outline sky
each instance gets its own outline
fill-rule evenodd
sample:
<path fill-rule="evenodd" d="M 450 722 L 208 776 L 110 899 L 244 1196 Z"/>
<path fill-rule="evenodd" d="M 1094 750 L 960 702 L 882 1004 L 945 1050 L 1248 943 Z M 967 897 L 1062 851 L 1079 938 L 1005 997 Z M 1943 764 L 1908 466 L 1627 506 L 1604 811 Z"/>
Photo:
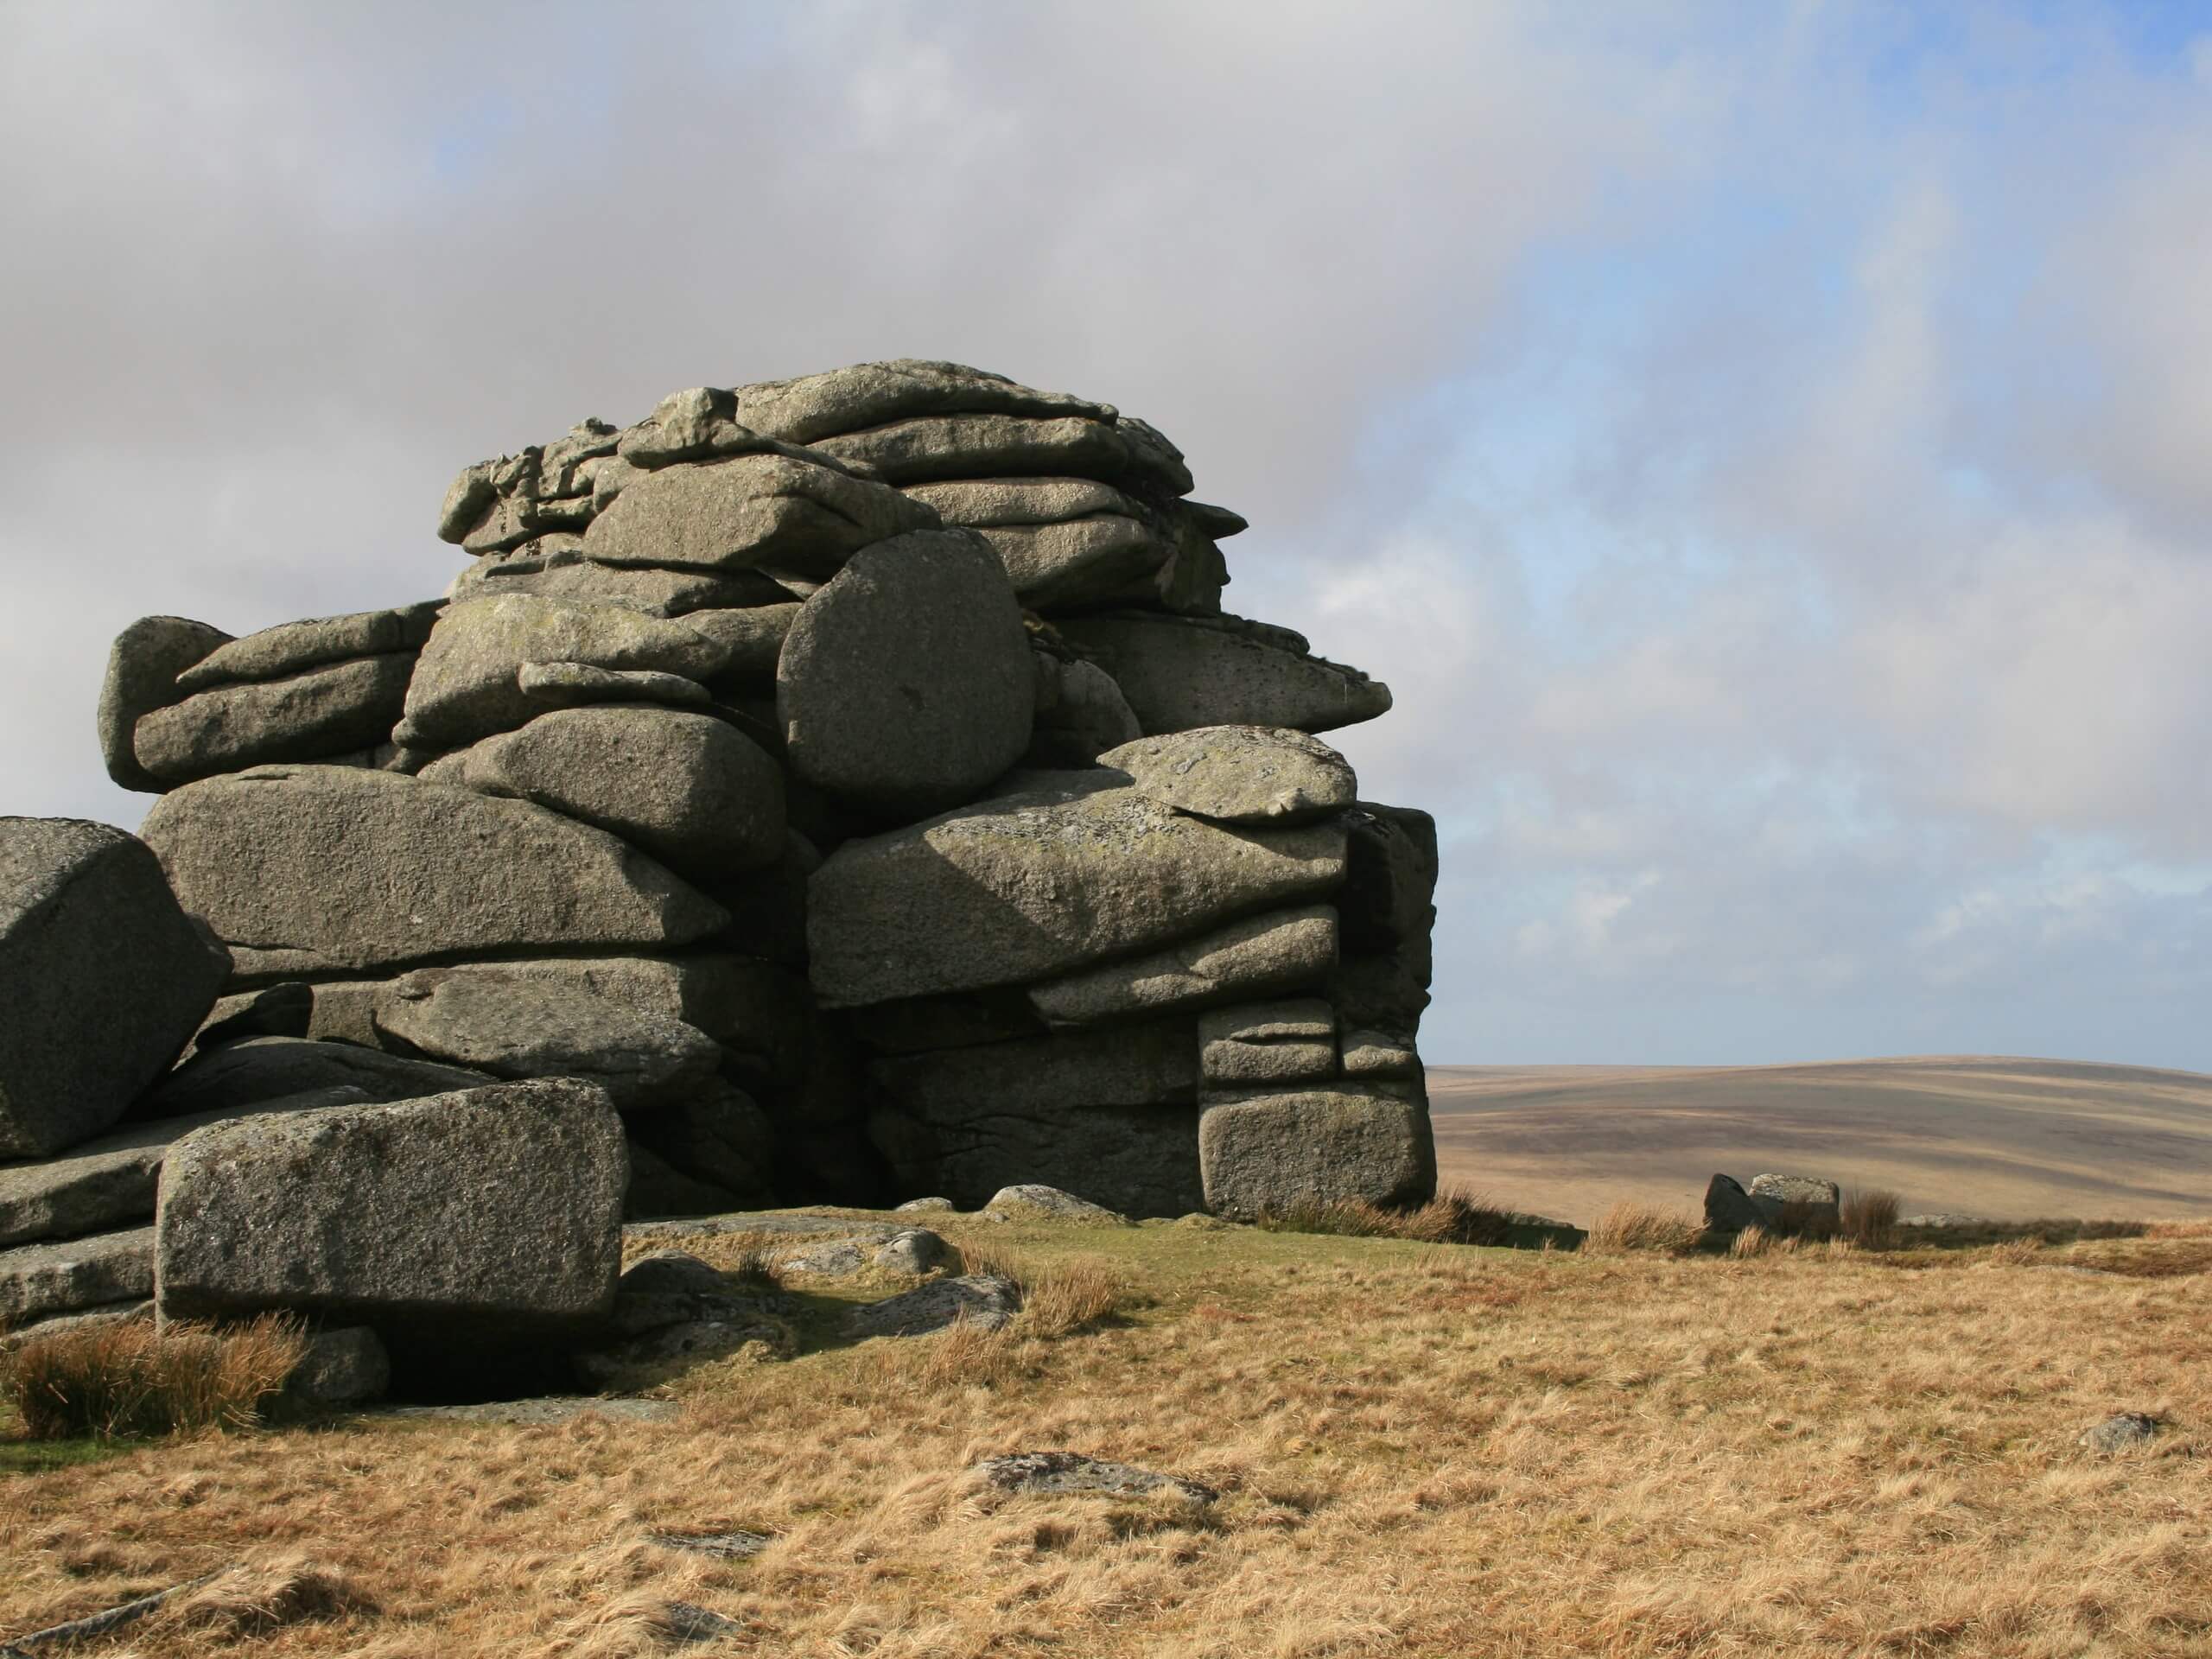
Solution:
<path fill-rule="evenodd" d="M 0 810 L 137 823 L 150 802 L 106 782 L 92 720 L 108 641 L 139 614 L 182 613 L 235 632 L 442 593 L 461 558 L 432 529 L 453 474 L 594 416 L 628 423 L 665 394 L 900 355 L 951 358 L 1144 416 L 1187 452 L 1203 498 L 1243 512 L 1227 601 L 1389 682 L 1395 712 L 1336 736 L 1370 796 L 1433 811 L 1443 844 L 1431 1063 L 1758 1063 L 1879 1054 L 1999 1052 L 2212 1071 L 2212 4 L 1308 3 L 434 4 L 0 3 L 0 379 L 16 412 L 0 536 Z"/>

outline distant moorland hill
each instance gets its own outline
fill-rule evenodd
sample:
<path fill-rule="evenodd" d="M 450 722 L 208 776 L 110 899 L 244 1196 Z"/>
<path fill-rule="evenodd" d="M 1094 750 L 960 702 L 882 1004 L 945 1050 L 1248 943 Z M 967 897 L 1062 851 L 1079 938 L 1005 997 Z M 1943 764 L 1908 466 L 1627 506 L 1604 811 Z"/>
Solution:
<path fill-rule="evenodd" d="M 1499 1203 L 1585 1223 L 1622 1199 L 1697 1208 L 1709 1174 L 1722 1170 L 1745 1180 L 1764 1171 L 1808 1173 L 1900 1193 L 1906 1212 L 1957 1211 L 2006 1219 L 2060 1216 L 2127 1219 L 2212 1217 L 2212 1077 L 2187 1071 L 2002 1057 L 1916 1057 L 1753 1067 L 1438 1066 L 1427 1074 L 1442 1181 L 1477 1189 Z"/>

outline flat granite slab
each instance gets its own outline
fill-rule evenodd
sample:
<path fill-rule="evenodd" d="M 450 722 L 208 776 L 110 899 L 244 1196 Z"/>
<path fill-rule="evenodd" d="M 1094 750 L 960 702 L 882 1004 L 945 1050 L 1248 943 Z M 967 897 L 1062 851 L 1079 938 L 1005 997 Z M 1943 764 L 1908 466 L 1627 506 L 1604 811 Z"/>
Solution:
<path fill-rule="evenodd" d="M 0 1324 L 19 1325 L 59 1314 L 148 1298 L 153 1290 L 154 1228 L 148 1226 L 124 1231 L 101 1234 L 60 1243 L 39 1243 L 0 1251 Z"/>

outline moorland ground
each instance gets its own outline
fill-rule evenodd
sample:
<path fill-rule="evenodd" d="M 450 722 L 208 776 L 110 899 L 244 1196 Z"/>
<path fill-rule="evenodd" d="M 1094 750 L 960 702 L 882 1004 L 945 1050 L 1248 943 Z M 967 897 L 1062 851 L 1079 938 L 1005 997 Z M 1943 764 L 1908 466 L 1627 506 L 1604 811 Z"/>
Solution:
<path fill-rule="evenodd" d="M 0 1640 L 237 1561 L 321 1616 L 238 1641 L 227 1618 L 161 1615 L 89 1650 L 118 1655 L 626 1656 L 669 1651 L 668 1601 L 707 1606 L 739 1628 L 690 1651 L 822 1656 L 1741 1655 L 2212 1656 L 2212 1227 L 2085 1242 L 1677 1257 L 1497 1250 L 1170 1224 L 1109 1229 L 943 1218 L 947 1236 L 1039 1269 L 1093 1262 L 1127 1287 L 1121 1312 L 1087 1328 L 840 1343 L 840 1306 L 884 1287 L 840 1281 L 793 1299 L 799 1357 L 709 1365 L 674 1382 L 675 1421 L 584 1417 L 554 1427 L 355 1419 L 322 1428 L 198 1435 L 30 1470 L 27 1447 L 1 1447 Z M 987 1455 L 1068 1448 L 1198 1478 L 1221 1489 L 1219 1503 L 987 1494 L 967 1472 Z M 2075 1444 L 2082 1427 L 2122 1408 L 2153 1413 L 2169 1426 L 2146 1446 L 2101 1459 Z M 734 1529 L 775 1535 L 749 1562 L 671 1554 L 646 1534 Z M 727 1263 L 729 1238 L 694 1246 Z"/>
<path fill-rule="evenodd" d="M 1710 1174 L 1805 1173 L 1900 1194 L 1906 1214 L 1945 1211 L 2012 1219 L 2051 1217 L 2212 1218 L 2212 1075 L 2005 1057 L 1924 1057 L 1757 1067 L 1431 1067 L 1428 1077 L 1442 1178 L 1521 1207 L 1586 1224 L 1617 1201 L 1696 1208 Z"/>

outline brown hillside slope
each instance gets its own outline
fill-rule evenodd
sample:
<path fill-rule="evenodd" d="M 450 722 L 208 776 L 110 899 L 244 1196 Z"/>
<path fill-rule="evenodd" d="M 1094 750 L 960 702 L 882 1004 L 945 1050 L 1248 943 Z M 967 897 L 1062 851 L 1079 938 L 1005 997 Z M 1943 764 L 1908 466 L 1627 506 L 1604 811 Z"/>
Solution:
<path fill-rule="evenodd" d="M 2212 1217 L 2212 1075 L 2002 1057 L 1916 1057 L 1763 1067 L 1434 1067 L 1428 1073 L 1441 1176 L 1511 1205 L 1586 1223 L 1619 1199 L 1696 1208 L 1710 1173 L 1722 1170 L 1745 1180 L 1764 1171 L 1823 1175 L 1850 1186 L 1885 1187 L 1901 1193 L 1906 1213 L 1948 1210 L 2012 1220 L 2056 1216 L 2128 1219 Z"/>

